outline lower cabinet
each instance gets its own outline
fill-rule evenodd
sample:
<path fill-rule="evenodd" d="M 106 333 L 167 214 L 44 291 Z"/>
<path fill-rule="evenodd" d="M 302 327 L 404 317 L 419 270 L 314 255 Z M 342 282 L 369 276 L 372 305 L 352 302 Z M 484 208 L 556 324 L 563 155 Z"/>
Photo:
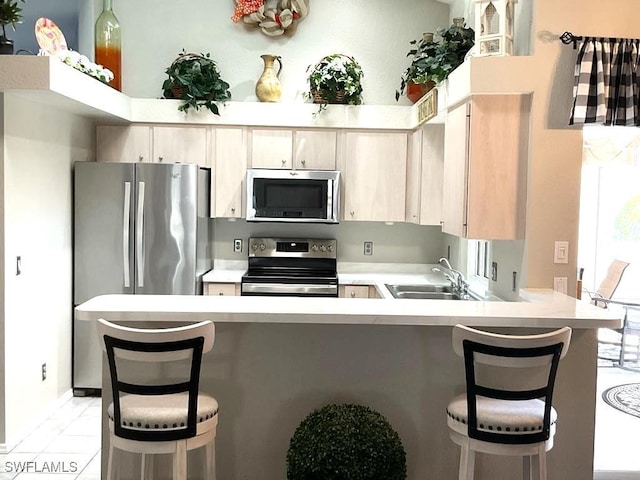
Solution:
<path fill-rule="evenodd" d="M 371 285 L 343 285 L 339 287 L 339 298 L 382 298 L 379 294 L 375 286 Z"/>
<path fill-rule="evenodd" d="M 205 283 L 203 289 L 204 295 L 227 296 L 237 296 L 241 294 L 241 288 L 240 284 L 236 283 Z"/>

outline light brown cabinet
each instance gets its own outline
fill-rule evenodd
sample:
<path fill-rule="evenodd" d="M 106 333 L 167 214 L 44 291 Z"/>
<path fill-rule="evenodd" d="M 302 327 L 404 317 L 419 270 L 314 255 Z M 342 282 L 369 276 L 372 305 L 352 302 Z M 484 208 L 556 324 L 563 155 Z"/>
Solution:
<path fill-rule="evenodd" d="M 521 239 L 524 232 L 524 204 L 526 192 L 526 178 L 530 108 L 530 95 L 473 95 L 469 101 L 449 110 L 445 126 L 445 134 L 443 188 L 443 232 L 462 237 L 480 239 Z"/>
<path fill-rule="evenodd" d="M 205 283 L 203 289 L 204 295 L 219 296 L 236 296 L 240 295 L 240 284 L 232 283 Z"/>
<path fill-rule="evenodd" d="M 337 132 L 333 130 L 317 130 L 309 129 L 301 130 L 273 129 L 251 129 L 251 151 L 250 155 L 252 168 L 310 169 L 321 170 L 334 170 L 336 165 Z"/>
<path fill-rule="evenodd" d="M 342 285 L 339 289 L 339 298 L 381 298 L 375 286 L 371 285 Z"/>
<path fill-rule="evenodd" d="M 345 137 L 344 193 L 344 208 L 343 219 L 357 221 L 405 222 L 405 202 L 408 134 L 404 132 L 366 132 L 346 132 Z"/>
<path fill-rule="evenodd" d="M 212 137 L 215 166 L 213 176 L 214 192 L 212 196 L 212 207 L 210 211 L 214 212 L 214 217 L 239 218 L 244 217 L 243 202 L 247 164 L 247 129 L 243 127 L 217 127 L 213 130 Z"/>
<path fill-rule="evenodd" d="M 134 125 L 132 126 L 98 126 L 96 134 L 96 160 L 103 162 L 129 162 L 182 163 L 195 163 L 201 166 L 208 166 L 207 147 L 207 127 L 181 127 Z"/>
<path fill-rule="evenodd" d="M 422 126 L 410 135 L 407 171 L 406 204 L 406 222 L 424 225 L 440 225 L 442 220 L 442 191 L 444 156 L 444 125 L 440 124 Z"/>

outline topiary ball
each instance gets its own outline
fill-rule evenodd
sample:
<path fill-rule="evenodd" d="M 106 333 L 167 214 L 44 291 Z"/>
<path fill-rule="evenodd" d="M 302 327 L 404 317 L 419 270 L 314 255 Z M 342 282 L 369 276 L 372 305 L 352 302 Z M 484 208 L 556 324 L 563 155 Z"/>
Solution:
<path fill-rule="evenodd" d="M 406 454 L 400 438 L 383 415 L 365 406 L 352 404 L 331 404 L 312 412 L 299 425 L 291 439 L 287 455 L 287 480 L 406 480 Z"/>

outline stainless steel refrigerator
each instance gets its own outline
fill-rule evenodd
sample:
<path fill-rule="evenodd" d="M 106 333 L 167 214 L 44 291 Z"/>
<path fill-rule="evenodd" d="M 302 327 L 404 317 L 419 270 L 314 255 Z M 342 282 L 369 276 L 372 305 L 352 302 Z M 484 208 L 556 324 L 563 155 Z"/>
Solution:
<path fill-rule="evenodd" d="M 202 277 L 211 267 L 209 236 L 210 170 L 191 164 L 104 163 L 91 162 L 77 162 L 74 167 L 74 305 L 78 305 L 96 296 L 106 294 L 198 294 L 202 292 Z M 94 323 L 74 320 L 73 365 L 74 394 L 82 395 L 101 388 L 101 351 Z"/>

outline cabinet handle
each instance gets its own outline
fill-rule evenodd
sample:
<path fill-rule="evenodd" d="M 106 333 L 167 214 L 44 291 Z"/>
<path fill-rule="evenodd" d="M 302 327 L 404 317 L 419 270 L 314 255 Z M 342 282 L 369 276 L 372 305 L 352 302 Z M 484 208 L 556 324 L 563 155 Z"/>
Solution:
<path fill-rule="evenodd" d="M 306 160 L 303 159 L 301 162 L 301 163 L 304 167 L 306 164 Z"/>
<path fill-rule="evenodd" d="M 159 162 L 163 162 L 163 157 L 161 156 L 158 157 Z"/>
<path fill-rule="evenodd" d="M 355 213 L 352 209 L 350 212 L 351 217 L 352 216 L 354 216 L 354 212 Z"/>
<path fill-rule="evenodd" d="M 350 296 L 353 298 L 355 298 L 355 291 L 351 291 Z"/>
<path fill-rule="evenodd" d="M 139 162 L 142 162 L 144 157 L 140 155 L 138 159 Z"/>
<path fill-rule="evenodd" d="M 225 294 L 223 292 L 219 292 L 218 294 L 219 296 L 223 296 Z"/>
<path fill-rule="evenodd" d="M 286 160 L 284 159 L 282 159 L 281 162 L 283 166 L 286 165 Z"/>
<path fill-rule="evenodd" d="M 231 210 L 232 213 L 235 213 L 236 208 L 234 207 L 232 207 Z"/>
<path fill-rule="evenodd" d="M 418 216 L 415 214 L 413 214 L 412 217 L 415 218 Z"/>

